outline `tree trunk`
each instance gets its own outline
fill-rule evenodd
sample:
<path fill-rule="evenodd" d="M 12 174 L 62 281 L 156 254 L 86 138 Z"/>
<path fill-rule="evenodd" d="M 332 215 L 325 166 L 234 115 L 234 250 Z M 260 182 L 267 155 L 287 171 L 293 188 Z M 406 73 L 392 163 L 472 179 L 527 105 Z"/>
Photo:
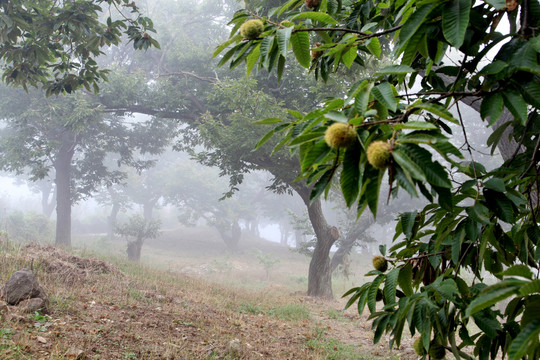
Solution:
<path fill-rule="evenodd" d="M 56 240 L 55 242 L 57 246 L 71 246 L 71 207 L 72 203 L 71 198 L 71 163 L 74 153 L 74 136 L 72 132 L 66 131 L 62 137 L 62 142 L 58 151 L 54 164 L 56 175 L 57 201 L 56 209 L 57 213 L 56 226 Z"/>
<path fill-rule="evenodd" d="M 153 216 L 153 211 L 159 199 L 150 199 L 152 200 L 145 201 L 143 204 L 143 215 L 146 222 L 147 223 L 148 223 L 152 220 Z"/>
<path fill-rule="evenodd" d="M 228 249 L 232 252 L 237 252 L 238 248 L 238 244 L 241 237 L 241 229 L 239 225 L 237 220 L 232 222 L 231 226 L 227 226 L 227 229 L 222 226 L 216 226 L 217 230 L 218 230 L 222 239 L 226 244 Z"/>
<path fill-rule="evenodd" d="M 290 230 L 288 225 L 285 221 L 281 221 L 279 225 L 280 229 L 280 244 L 284 246 L 288 246 L 288 241 Z"/>
<path fill-rule="evenodd" d="M 107 228 L 108 238 L 111 240 L 115 239 L 114 238 L 114 232 L 117 222 L 117 216 L 120 210 L 120 203 L 116 202 L 113 202 L 110 214 L 107 218 Z"/>
<path fill-rule="evenodd" d="M 137 240 L 132 242 L 128 242 L 127 253 L 129 261 L 138 262 L 140 261 L 141 251 L 143 243 L 143 241 L 139 240 Z"/>
<path fill-rule="evenodd" d="M 321 200 L 317 199 L 312 204 L 308 206 L 308 213 L 310 221 L 316 234 L 317 240 L 313 255 L 310 263 L 308 277 L 308 287 L 307 296 L 326 298 L 333 298 L 332 283 L 332 276 L 330 258 L 330 251 L 332 246 L 339 236 L 337 228 L 332 226 L 328 225 L 322 211 Z M 303 197 L 304 201 L 309 205 L 309 195 L 307 200 Z"/>
<path fill-rule="evenodd" d="M 49 183 L 47 183 L 40 186 L 41 193 L 41 197 L 42 213 L 48 218 L 50 218 L 56 206 L 56 186 Z M 52 197 L 51 195 L 52 192 Z"/>

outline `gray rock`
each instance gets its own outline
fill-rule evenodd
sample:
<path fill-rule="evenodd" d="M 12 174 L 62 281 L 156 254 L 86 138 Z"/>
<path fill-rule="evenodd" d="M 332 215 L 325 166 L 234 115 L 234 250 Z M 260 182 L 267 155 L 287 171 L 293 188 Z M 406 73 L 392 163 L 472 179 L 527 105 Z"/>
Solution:
<path fill-rule="evenodd" d="M 47 301 L 41 298 L 33 298 L 21 301 L 18 305 L 22 312 L 34 314 L 37 311 L 43 313 L 47 313 L 48 311 L 47 305 Z"/>
<path fill-rule="evenodd" d="M 46 298 L 34 275 L 33 271 L 26 269 L 24 269 L 14 272 L 8 280 L 4 288 L 4 294 L 6 302 L 10 305 L 16 305 L 23 300 L 34 298 Z"/>

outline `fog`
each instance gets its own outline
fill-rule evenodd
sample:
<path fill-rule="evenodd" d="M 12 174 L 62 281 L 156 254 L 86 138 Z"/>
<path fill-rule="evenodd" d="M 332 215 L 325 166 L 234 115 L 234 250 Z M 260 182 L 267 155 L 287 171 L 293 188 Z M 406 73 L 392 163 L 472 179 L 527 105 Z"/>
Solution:
<path fill-rule="evenodd" d="M 253 255 L 254 249 L 269 248 L 282 259 L 292 252 L 306 265 L 313 250 L 315 235 L 296 181 L 299 163 L 284 149 L 270 157 L 275 140 L 257 152 L 253 150 L 257 142 L 269 129 L 250 122 L 271 117 L 287 117 L 286 108 L 307 112 L 328 96 L 342 96 L 349 82 L 362 75 L 346 71 L 328 88 L 322 88 L 302 68 L 288 67 L 282 83 L 262 70 L 246 81 L 243 66 L 233 71 L 217 67 L 219 59 L 211 59 L 216 45 L 226 40 L 230 29 L 225 24 L 238 6 L 237 2 L 157 1 L 145 7 L 155 24 L 162 50 L 151 49 L 146 52 L 134 52 L 128 44 L 111 48 L 99 59 L 102 65 L 111 69 L 110 82 L 102 84 L 99 95 L 82 92 L 75 95 L 46 98 L 37 90 L 23 91 L 2 86 L 1 102 L 4 176 L 0 178 L 0 216 L 2 228 L 13 241 L 62 243 L 102 250 L 153 264 L 181 271 L 194 266 L 191 260 L 197 256 L 199 264 L 221 261 L 228 256 Z M 381 195 L 377 220 L 366 211 L 357 221 L 355 210 L 347 211 L 340 191 L 332 191 L 322 205 L 325 221 L 338 229 L 340 237 L 332 248 L 332 253 L 344 246 L 359 259 L 368 259 L 379 252 L 379 245 L 391 245 L 396 217 L 402 212 L 422 209 L 424 199 L 412 199 L 403 191 L 387 204 L 385 195 Z M 479 124 L 477 112 L 462 105 L 462 112 L 475 158 L 497 162 L 488 155 L 490 149 L 481 147 L 489 133 Z M 137 220 L 137 216 L 159 227 L 159 233 L 134 246 L 126 227 Z M 456 125 L 452 141 L 461 149 L 465 142 L 461 128 Z M 63 220 L 63 235 L 55 234 L 55 220 Z M 282 250 L 266 247 L 265 242 L 279 244 Z M 62 181 L 69 184 L 67 189 L 59 187 Z M 62 166 L 59 160 L 71 156 Z M 380 194 L 389 192 L 386 184 Z M 183 265 L 174 261 L 183 257 Z M 33 231 L 39 225 L 45 230 Z"/>

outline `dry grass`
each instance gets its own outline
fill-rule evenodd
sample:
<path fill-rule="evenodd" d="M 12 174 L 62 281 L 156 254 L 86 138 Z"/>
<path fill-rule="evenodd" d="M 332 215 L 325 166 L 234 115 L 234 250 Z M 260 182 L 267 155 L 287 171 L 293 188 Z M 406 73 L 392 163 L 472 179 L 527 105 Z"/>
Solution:
<path fill-rule="evenodd" d="M 49 315 L 19 313 L 15 307 L 9 307 L 9 311 L 0 324 L 0 359 L 75 359 L 77 351 L 83 351 L 87 359 L 351 359 L 410 358 L 410 351 L 390 353 L 385 345 L 372 345 L 369 325 L 353 312 L 341 312 L 339 318 L 328 309 L 340 309 L 343 303 L 315 301 L 290 291 L 290 286 L 267 282 L 262 286 L 231 287 L 197 277 L 183 275 L 175 261 L 164 265 L 169 271 L 157 270 L 146 265 L 133 264 L 109 254 L 104 260 L 95 258 L 87 249 L 73 253 L 47 246 L 33 245 L 18 248 L 4 240 L 0 244 L 0 281 L 4 283 L 13 271 L 33 265 L 37 277 L 49 296 L 51 310 Z M 245 257 L 230 257 L 229 262 L 244 264 L 249 272 L 258 265 L 245 260 L 251 256 L 247 251 Z M 295 265 L 295 256 L 281 261 L 293 269 L 304 267 L 301 262 Z M 164 255 L 145 247 L 146 254 L 164 260 Z M 264 268 L 252 276 L 264 278 Z M 253 278 L 243 274 L 246 282 L 254 283 Z M 216 272 L 212 274 L 218 282 L 222 273 Z M 275 269 L 274 279 L 283 271 Z M 194 261 L 188 266 L 200 266 Z M 229 270 L 235 275 L 237 270 Z"/>

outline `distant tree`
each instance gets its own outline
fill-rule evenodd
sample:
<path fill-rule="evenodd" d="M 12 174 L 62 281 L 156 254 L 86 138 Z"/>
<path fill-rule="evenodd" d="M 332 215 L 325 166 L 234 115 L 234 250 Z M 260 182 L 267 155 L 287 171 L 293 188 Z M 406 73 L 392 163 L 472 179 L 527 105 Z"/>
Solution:
<path fill-rule="evenodd" d="M 87 96 L 82 95 L 47 98 L 39 90 L 28 93 L 2 87 L 1 92 L 0 107 L 5 127 L 1 129 L 0 150 L 3 155 L 0 161 L 0 168 L 18 174 L 27 173 L 31 181 L 43 179 L 54 169 L 57 198 L 56 205 L 57 215 L 56 244 L 67 246 L 71 245 L 71 208 L 72 204 L 94 193 L 100 184 L 112 184 L 123 180 L 126 176 L 122 170 L 106 167 L 106 159 L 112 155 L 117 164 L 124 164 L 139 169 L 152 165 L 152 161 L 136 159 L 138 152 L 159 152 L 168 142 L 170 133 L 165 122 L 160 122 L 158 127 L 153 121 L 128 123 L 120 117 L 103 113 L 97 104 L 92 102 Z"/>
<path fill-rule="evenodd" d="M 137 214 L 130 217 L 126 223 L 116 226 L 115 233 L 125 238 L 127 242 L 127 251 L 128 259 L 139 263 L 141 254 L 141 250 L 145 240 L 153 239 L 158 237 L 160 232 L 161 222 L 157 220 L 146 221 L 143 216 Z"/>

